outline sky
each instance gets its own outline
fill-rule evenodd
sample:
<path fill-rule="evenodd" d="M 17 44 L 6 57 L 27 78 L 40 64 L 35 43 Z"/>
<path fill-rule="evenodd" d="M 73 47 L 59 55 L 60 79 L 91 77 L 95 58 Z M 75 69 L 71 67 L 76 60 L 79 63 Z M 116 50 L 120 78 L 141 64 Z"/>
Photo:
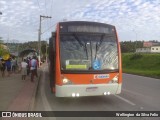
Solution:
<path fill-rule="evenodd" d="M 47 40 L 51 36 L 51 32 L 54 32 L 56 23 L 63 21 L 92 21 L 110 24 L 116 26 L 117 31 L 118 35 L 120 41 L 126 41 L 133 40 L 131 41 L 140 40 L 146 40 L 144 41 L 152 40 L 156 40 L 160 41 L 160 0 L 0 0 L 0 12 L 2 12 L 2 15 L 0 15 L 0 37 L 2 37 L 5 42 L 17 42 L 38 41 L 38 32 L 40 21 L 40 15 L 49 16 L 53 18 L 48 18 L 42 20 L 42 31 L 41 40 Z"/>

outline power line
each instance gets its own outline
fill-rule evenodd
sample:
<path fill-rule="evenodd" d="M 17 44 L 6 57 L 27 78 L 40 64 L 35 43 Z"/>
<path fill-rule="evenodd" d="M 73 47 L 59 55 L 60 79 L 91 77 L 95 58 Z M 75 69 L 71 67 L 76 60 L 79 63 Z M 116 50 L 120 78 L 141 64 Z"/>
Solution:
<path fill-rule="evenodd" d="M 56 22 L 47 29 L 43 32 L 42 31 L 41 35 L 48 31 L 49 30 L 54 26 L 56 25 L 58 21 L 63 21 L 65 19 L 61 19 L 57 21 L 54 21 Z M 51 19 L 52 19 L 52 18 L 51 17 Z"/>
<path fill-rule="evenodd" d="M 40 9 L 41 10 L 39 2 L 39 0 L 37 0 L 38 5 Z"/>
<path fill-rule="evenodd" d="M 45 6 L 46 14 L 47 16 L 47 11 L 46 4 L 46 0 L 45 1 Z"/>
<path fill-rule="evenodd" d="M 52 11 L 53 0 L 51 0 L 51 13 Z"/>
<path fill-rule="evenodd" d="M 46 16 L 48 16 L 47 9 L 47 4 L 46 0 L 45 1 L 45 10 Z M 49 27 L 49 21 L 47 20 L 46 22 L 46 26 Z"/>
<path fill-rule="evenodd" d="M 51 0 L 51 4 L 50 15 L 52 12 L 53 0 Z M 51 18 L 50 20 L 50 27 L 51 25 Z"/>
<path fill-rule="evenodd" d="M 41 34 L 45 33 L 46 32 L 51 29 L 51 28 L 57 24 L 56 22 L 55 24 L 54 24 L 47 29 L 42 33 Z"/>

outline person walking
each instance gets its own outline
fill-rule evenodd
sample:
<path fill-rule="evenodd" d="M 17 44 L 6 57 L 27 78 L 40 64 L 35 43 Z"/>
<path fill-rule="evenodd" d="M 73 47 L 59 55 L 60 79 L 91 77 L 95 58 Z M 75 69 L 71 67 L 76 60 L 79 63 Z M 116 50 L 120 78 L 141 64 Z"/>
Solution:
<path fill-rule="evenodd" d="M 0 66 L 0 68 L 2 76 L 3 78 L 5 75 L 5 71 L 6 67 L 5 60 L 3 59 L 1 59 Z"/>
<path fill-rule="evenodd" d="M 28 65 L 27 68 L 27 74 L 29 77 L 30 71 L 30 64 L 29 66 L 30 62 L 30 56 L 28 59 L 28 56 L 26 61 Z"/>
<path fill-rule="evenodd" d="M 9 58 L 6 62 L 7 71 L 8 73 L 8 78 L 10 76 L 11 72 L 11 58 Z"/>
<path fill-rule="evenodd" d="M 31 82 L 34 82 L 34 76 L 38 77 L 37 72 L 37 65 L 38 67 L 37 61 L 35 56 L 33 56 L 31 61 L 30 62 L 31 77 Z"/>
<path fill-rule="evenodd" d="M 2 67 L 3 67 L 2 64 L 2 60 L 0 58 L 0 72 Z"/>
<path fill-rule="evenodd" d="M 38 58 L 36 58 L 37 62 L 36 71 L 36 76 L 38 77 L 37 69 L 39 68 L 39 62 Z"/>
<path fill-rule="evenodd" d="M 11 62 L 12 62 L 12 72 L 14 72 L 15 73 L 17 62 L 15 58 L 13 58 Z"/>
<path fill-rule="evenodd" d="M 25 80 L 27 73 L 27 67 L 28 65 L 25 58 L 21 63 L 21 68 L 22 80 Z"/>

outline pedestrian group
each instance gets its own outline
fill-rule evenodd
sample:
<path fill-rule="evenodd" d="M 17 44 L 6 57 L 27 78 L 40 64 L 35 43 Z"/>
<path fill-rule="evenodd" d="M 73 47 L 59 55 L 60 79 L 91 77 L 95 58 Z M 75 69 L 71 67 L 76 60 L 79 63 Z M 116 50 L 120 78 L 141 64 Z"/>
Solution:
<path fill-rule="evenodd" d="M 17 62 L 17 61 L 14 57 L 12 58 L 7 59 L 9 60 L 4 60 L 3 57 L 0 61 L 0 69 L 2 77 L 5 77 L 5 71 L 7 71 L 8 75 L 6 76 L 10 76 L 11 73 L 16 73 L 16 71 L 21 71 L 22 79 L 23 80 L 24 80 L 27 78 L 25 77 L 30 75 L 31 82 L 34 82 L 34 77 L 36 76 L 38 79 L 37 68 L 39 67 L 39 63 L 37 58 L 38 57 L 34 56 L 32 58 L 30 57 L 25 58 L 27 59 L 23 59 L 21 63 L 20 64 L 19 66 Z"/>

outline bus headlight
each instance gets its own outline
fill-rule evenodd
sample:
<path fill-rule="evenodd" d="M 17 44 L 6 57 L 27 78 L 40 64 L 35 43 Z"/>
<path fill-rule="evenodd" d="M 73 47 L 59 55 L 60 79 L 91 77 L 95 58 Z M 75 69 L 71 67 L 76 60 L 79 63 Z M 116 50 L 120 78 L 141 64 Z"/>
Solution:
<path fill-rule="evenodd" d="M 80 96 L 78 92 L 76 95 L 76 97 L 79 97 Z"/>
<path fill-rule="evenodd" d="M 64 85 L 67 84 L 72 84 L 72 83 L 69 79 L 65 78 L 63 78 L 62 81 Z"/>
<path fill-rule="evenodd" d="M 119 77 L 118 73 L 109 83 L 118 83 L 118 75 Z"/>
<path fill-rule="evenodd" d="M 72 97 L 75 97 L 77 95 L 74 93 L 72 93 Z"/>
<path fill-rule="evenodd" d="M 70 81 L 66 78 L 63 78 L 63 81 L 62 79 L 63 84 L 69 83 L 67 82 Z"/>
<path fill-rule="evenodd" d="M 118 76 L 115 76 L 112 80 L 114 83 L 117 82 L 118 82 Z"/>

